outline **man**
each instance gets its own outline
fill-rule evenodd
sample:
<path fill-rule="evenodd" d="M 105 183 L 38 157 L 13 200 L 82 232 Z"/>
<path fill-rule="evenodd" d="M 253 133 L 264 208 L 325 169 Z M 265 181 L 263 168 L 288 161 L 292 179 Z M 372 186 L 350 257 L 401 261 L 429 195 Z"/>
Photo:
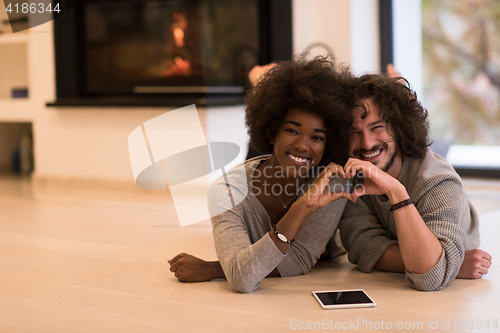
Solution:
<path fill-rule="evenodd" d="M 417 100 L 414 92 L 395 78 L 388 78 L 377 75 L 365 75 L 355 80 L 353 93 L 356 106 L 353 111 L 353 122 L 350 134 L 349 159 L 344 168 L 349 178 L 360 172 L 364 175 L 364 190 L 353 194 L 352 199 L 347 205 L 339 225 L 342 241 L 348 252 L 348 259 L 364 272 L 371 272 L 374 268 L 382 271 L 405 272 L 407 282 L 411 287 L 425 291 L 440 290 L 453 278 L 478 278 L 487 273 L 491 263 L 491 255 L 479 249 L 478 218 L 466 195 L 460 178 L 451 166 L 440 156 L 432 153 L 429 147 L 427 113 Z"/>

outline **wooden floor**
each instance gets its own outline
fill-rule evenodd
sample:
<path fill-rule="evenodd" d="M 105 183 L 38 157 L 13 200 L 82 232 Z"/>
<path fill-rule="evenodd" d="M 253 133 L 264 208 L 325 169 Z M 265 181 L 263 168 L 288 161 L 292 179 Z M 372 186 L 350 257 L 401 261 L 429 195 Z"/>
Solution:
<path fill-rule="evenodd" d="M 429 323 L 439 321 L 439 331 L 462 332 L 478 332 L 478 320 L 500 323 L 500 267 L 493 266 L 489 274 L 480 280 L 454 280 L 442 291 L 430 293 L 418 292 L 407 287 L 402 274 L 380 273 L 364 274 L 343 259 L 340 264 L 322 263 L 306 276 L 266 279 L 258 290 L 251 294 L 233 293 L 225 280 L 202 283 L 179 283 L 168 270 L 167 260 L 182 251 L 216 261 L 209 221 L 182 228 L 178 224 L 172 200 L 155 195 L 152 199 L 108 196 L 104 193 L 72 196 L 34 194 L 28 179 L 0 178 L 0 332 L 272 332 L 305 330 L 308 323 L 330 321 L 334 322 L 361 321 L 373 323 L 422 322 L 422 331 L 438 331 L 429 329 Z M 482 248 L 493 254 L 493 262 L 500 257 L 500 182 L 466 180 L 467 191 L 481 215 Z M 376 309 L 340 310 L 323 311 L 310 294 L 312 290 L 342 289 L 363 287 L 378 304 Z M 459 330 L 461 319 L 474 321 L 472 329 Z M 443 329 L 446 319 L 451 320 L 449 330 Z M 359 331 L 369 331 L 370 327 L 358 328 Z M 453 320 L 457 320 L 457 329 L 453 330 Z"/>

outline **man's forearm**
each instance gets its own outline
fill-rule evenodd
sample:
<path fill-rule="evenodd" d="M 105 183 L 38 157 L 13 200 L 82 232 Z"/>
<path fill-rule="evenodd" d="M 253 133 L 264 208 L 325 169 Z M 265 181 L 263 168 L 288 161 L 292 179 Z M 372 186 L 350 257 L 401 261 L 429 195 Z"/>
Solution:
<path fill-rule="evenodd" d="M 391 245 L 384 253 L 380 259 L 375 265 L 374 268 L 378 270 L 383 271 L 403 273 L 405 272 L 405 268 L 404 263 L 402 259 L 400 250 L 398 245 Z"/>
<path fill-rule="evenodd" d="M 392 212 L 396 226 L 401 257 L 405 267 L 408 271 L 420 274 L 426 273 L 438 262 L 442 252 L 442 245 L 425 223 L 413 203 L 398 209 Z M 393 205 L 404 200 L 409 198 L 405 188 L 402 185 L 397 192 L 388 195 L 389 199 Z"/>

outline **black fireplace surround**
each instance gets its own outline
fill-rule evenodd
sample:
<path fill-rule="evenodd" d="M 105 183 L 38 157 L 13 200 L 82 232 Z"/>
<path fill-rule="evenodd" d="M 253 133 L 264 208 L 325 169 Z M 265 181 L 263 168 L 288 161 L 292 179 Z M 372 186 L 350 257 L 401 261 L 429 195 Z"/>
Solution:
<path fill-rule="evenodd" d="M 81 0 L 75 2 L 75 8 L 54 20 L 55 55 L 56 61 L 56 101 L 46 104 L 50 106 L 184 106 L 189 104 L 206 105 L 227 105 L 243 103 L 245 91 L 249 85 L 247 77 L 248 71 L 256 64 L 265 64 L 272 61 L 290 59 L 292 55 L 292 33 L 291 0 Z"/>

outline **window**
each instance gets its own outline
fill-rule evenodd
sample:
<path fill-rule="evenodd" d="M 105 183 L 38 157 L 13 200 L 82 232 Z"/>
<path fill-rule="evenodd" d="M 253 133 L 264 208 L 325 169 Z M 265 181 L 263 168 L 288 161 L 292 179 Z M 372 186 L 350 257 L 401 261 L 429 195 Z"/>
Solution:
<path fill-rule="evenodd" d="M 496 0 L 419 0 L 397 1 L 392 0 L 393 20 L 394 63 L 396 67 L 410 82 L 429 113 L 431 138 L 434 142 L 431 148 L 447 158 L 450 162 L 462 175 L 500 177 L 500 7 Z"/>

